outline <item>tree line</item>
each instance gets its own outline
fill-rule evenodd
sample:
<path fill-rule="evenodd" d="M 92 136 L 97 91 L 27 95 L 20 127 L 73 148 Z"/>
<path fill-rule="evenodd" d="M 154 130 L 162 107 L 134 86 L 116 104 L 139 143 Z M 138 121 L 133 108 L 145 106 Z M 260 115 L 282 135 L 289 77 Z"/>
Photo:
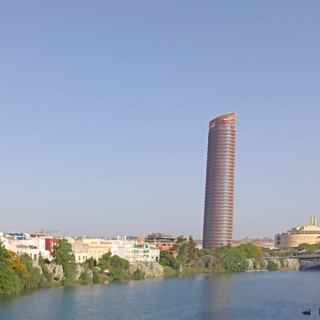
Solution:
<path fill-rule="evenodd" d="M 272 260 L 268 261 L 264 260 L 266 256 L 270 256 L 269 251 L 257 246 L 253 244 L 243 244 L 235 247 L 227 246 L 212 250 L 202 249 L 198 249 L 194 240 L 190 237 L 187 239 L 180 236 L 173 250 L 160 252 L 160 263 L 165 269 L 166 274 L 171 276 L 199 273 L 226 272 L 244 272 L 248 270 L 250 261 L 253 265 L 251 268 L 258 270 L 265 269 L 263 270 L 275 271 L 279 269 L 279 266 Z"/>

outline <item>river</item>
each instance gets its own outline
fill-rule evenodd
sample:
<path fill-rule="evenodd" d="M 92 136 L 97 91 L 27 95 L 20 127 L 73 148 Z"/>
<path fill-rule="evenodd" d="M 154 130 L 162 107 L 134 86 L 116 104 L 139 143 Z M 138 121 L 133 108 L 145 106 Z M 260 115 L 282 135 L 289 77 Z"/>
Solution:
<path fill-rule="evenodd" d="M 198 276 L 191 278 L 154 280 L 97 286 L 81 286 L 73 288 L 63 288 L 47 289 L 9 299 L 0 298 L 0 320 L 9 320 L 114 320 L 177 320 L 181 319 L 204 320 L 247 320 L 308 319 L 319 318 L 318 313 L 308 317 L 304 316 L 301 312 L 309 307 L 315 310 L 320 307 L 320 272 L 293 272 L 289 273 L 275 272 L 261 272 L 259 273 L 247 273 L 211 276 Z"/>

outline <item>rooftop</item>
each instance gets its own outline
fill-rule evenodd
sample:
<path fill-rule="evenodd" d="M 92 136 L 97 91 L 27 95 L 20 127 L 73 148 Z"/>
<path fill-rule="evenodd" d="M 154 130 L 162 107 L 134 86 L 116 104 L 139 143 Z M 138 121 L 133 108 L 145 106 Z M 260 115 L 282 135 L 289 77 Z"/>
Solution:
<path fill-rule="evenodd" d="M 226 120 L 232 119 L 235 120 L 237 115 L 235 112 L 230 112 L 226 113 L 215 118 L 209 122 L 209 127 L 213 126 L 217 121 Z"/>

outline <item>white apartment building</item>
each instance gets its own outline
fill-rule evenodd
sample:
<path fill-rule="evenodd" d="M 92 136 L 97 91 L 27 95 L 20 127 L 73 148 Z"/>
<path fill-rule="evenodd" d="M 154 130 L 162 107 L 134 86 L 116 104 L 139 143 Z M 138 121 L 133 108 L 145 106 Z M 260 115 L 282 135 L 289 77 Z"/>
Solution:
<path fill-rule="evenodd" d="M 141 242 L 134 240 L 127 240 L 125 237 L 123 238 L 118 237 L 116 240 L 112 240 L 87 238 L 78 239 L 71 242 L 75 258 L 76 263 L 82 263 L 91 258 L 98 260 L 105 254 L 109 252 L 113 255 L 117 255 L 120 257 L 129 261 L 129 263 L 140 262 L 155 262 L 159 261 L 160 255 L 160 250 L 154 246 L 147 243 Z"/>
<path fill-rule="evenodd" d="M 72 246 L 76 263 L 82 263 L 91 258 L 92 258 L 98 261 L 103 255 L 109 252 L 113 255 L 117 255 L 130 263 L 141 262 L 158 262 L 160 257 L 160 250 L 155 246 L 146 242 L 135 240 L 127 240 L 126 237 L 119 237 L 116 239 L 84 238 L 77 239 L 69 238 L 65 238 Z M 45 259 L 53 260 L 50 251 L 46 250 L 46 238 L 41 236 L 31 236 L 25 233 L 18 233 L 16 234 L 0 234 L 0 240 L 7 249 L 19 255 L 27 254 L 34 260 L 38 260 L 40 256 Z"/>
<path fill-rule="evenodd" d="M 46 250 L 45 245 L 45 238 L 36 237 L 32 237 L 28 234 L 24 233 L 20 233 L 18 234 L 3 234 L 0 236 L 0 240 L 3 244 L 7 250 L 11 251 L 20 256 L 23 255 L 29 255 L 32 259 L 37 261 L 40 256 L 45 259 L 51 259 L 50 252 Z"/>
<path fill-rule="evenodd" d="M 111 240 L 112 244 L 112 249 L 111 251 L 112 255 L 117 255 L 120 257 L 129 261 L 129 263 L 140 262 L 158 262 L 160 257 L 160 250 L 154 246 L 150 245 L 149 243 L 136 241 L 137 240 Z"/>

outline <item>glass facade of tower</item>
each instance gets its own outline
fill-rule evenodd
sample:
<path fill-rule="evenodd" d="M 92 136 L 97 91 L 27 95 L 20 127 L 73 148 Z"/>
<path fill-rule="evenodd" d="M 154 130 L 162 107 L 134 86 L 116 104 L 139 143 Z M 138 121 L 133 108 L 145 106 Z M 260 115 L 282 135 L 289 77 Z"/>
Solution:
<path fill-rule="evenodd" d="M 203 236 L 203 247 L 209 249 L 231 244 L 233 237 L 233 230 L 235 199 L 235 168 L 236 146 L 236 113 L 229 113 L 216 118 L 209 123 L 208 149 L 207 160 L 206 187 L 205 194 L 205 204 Z"/>

